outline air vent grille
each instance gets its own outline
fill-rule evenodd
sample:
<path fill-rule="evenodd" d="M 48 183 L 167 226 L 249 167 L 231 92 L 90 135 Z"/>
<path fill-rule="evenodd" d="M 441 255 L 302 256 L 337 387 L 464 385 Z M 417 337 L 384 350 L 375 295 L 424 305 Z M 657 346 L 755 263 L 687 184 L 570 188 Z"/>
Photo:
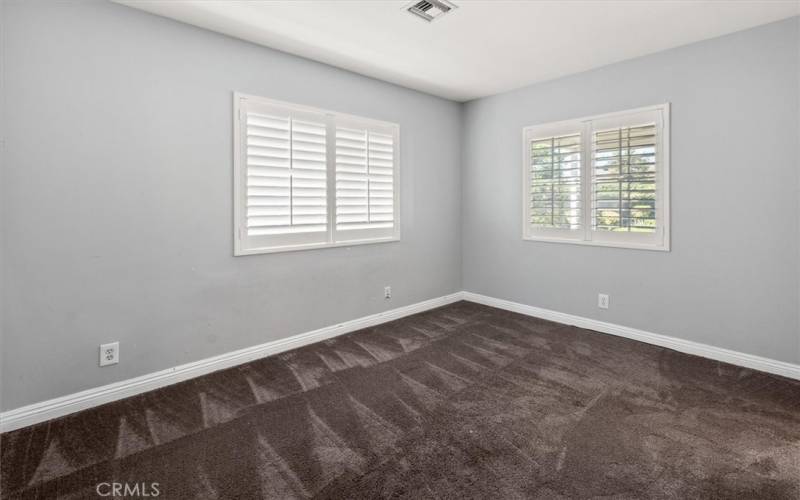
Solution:
<path fill-rule="evenodd" d="M 422 0 L 411 3 L 404 9 L 427 22 L 431 22 L 442 17 L 458 7 L 452 3 L 446 0 Z"/>

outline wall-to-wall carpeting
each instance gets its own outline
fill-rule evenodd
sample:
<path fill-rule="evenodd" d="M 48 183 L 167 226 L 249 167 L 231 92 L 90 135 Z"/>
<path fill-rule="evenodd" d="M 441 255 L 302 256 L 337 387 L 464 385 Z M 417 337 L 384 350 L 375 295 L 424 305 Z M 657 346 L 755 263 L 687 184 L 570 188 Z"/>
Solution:
<path fill-rule="evenodd" d="M 800 498 L 800 382 L 785 379 L 628 340 L 587 331 L 466 302 L 440 308 L 25 429 L 2 435 L 2 498 L 84 498 L 96 496 L 96 484 L 117 482 L 157 489 L 162 498 L 582 498 L 600 496 L 619 498 Z"/>

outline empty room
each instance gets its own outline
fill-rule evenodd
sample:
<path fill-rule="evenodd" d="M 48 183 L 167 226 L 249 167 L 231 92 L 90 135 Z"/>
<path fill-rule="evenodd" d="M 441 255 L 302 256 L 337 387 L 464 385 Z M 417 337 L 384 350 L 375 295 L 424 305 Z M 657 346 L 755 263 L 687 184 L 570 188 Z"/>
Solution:
<path fill-rule="evenodd" d="M 164 498 L 169 499 L 800 499 L 800 0 L 0 0 L 0 499 Z"/>

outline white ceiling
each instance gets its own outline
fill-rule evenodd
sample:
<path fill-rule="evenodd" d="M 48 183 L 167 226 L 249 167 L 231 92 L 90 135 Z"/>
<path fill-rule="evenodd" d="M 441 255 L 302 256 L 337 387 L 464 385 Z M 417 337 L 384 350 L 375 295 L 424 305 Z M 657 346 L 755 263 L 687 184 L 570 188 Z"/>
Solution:
<path fill-rule="evenodd" d="M 628 0 L 622 1 L 454 0 L 459 9 L 430 24 L 404 11 L 407 0 L 297 0 L 247 1 L 193 0 L 175 1 L 153 0 L 117 0 L 119 3 L 415 89 L 457 101 L 465 101 L 740 30 L 800 14 L 800 0 L 756 1 L 676 1 Z"/>

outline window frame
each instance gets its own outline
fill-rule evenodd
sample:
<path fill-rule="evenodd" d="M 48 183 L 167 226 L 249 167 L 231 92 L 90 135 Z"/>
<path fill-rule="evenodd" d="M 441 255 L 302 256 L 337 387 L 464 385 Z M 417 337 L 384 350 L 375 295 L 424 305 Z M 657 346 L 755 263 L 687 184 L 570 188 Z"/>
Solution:
<path fill-rule="evenodd" d="M 242 256 L 350 246 L 401 241 L 400 176 L 401 170 L 400 147 L 400 128 L 399 124 L 292 103 L 238 92 L 233 92 L 233 224 L 234 256 Z M 244 131 L 243 122 L 246 117 L 242 111 L 244 101 L 250 101 L 258 105 L 269 106 L 291 110 L 293 116 L 324 115 L 326 128 L 326 194 L 327 216 L 324 242 L 294 243 L 283 245 L 248 245 L 249 238 L 258 239 L 247 235 L 247 209 L 246 205 L 247 187 L 246 142 L 242 136 Z M 347 233 L 336 228 L 336 128 L 343 125 L 364 127 L 392 134 L 393 140 L 393 227 L 379 232 L 386 236 L 369 236 L 369 229 L 355 229 L 351 234 L 359 237 L 350 239 L 337 239 L 337 233 Z"/>
<path fill-rule="evenodd" d="M 661 104 L 523 127 L 522 132 L 522 240 L 544 242 L 670 252 L 670 103 Z M 661 123 L 656 125 L 660 132 L 657 145 L 660 155 L 656 157 L 656 223 L 659 230 L 654 233 L 640 233 L 596 231 L 592 228 L 592 195 L 593 157 L 592 144 L 593 124 L 597 122 L 624 122 L 632 116 L 648 114 L 658 113 Z M 530 142 L 535 139 L 581 133 L 581 229 L 570 229 L 535 227 L 530 222 Z"/>

